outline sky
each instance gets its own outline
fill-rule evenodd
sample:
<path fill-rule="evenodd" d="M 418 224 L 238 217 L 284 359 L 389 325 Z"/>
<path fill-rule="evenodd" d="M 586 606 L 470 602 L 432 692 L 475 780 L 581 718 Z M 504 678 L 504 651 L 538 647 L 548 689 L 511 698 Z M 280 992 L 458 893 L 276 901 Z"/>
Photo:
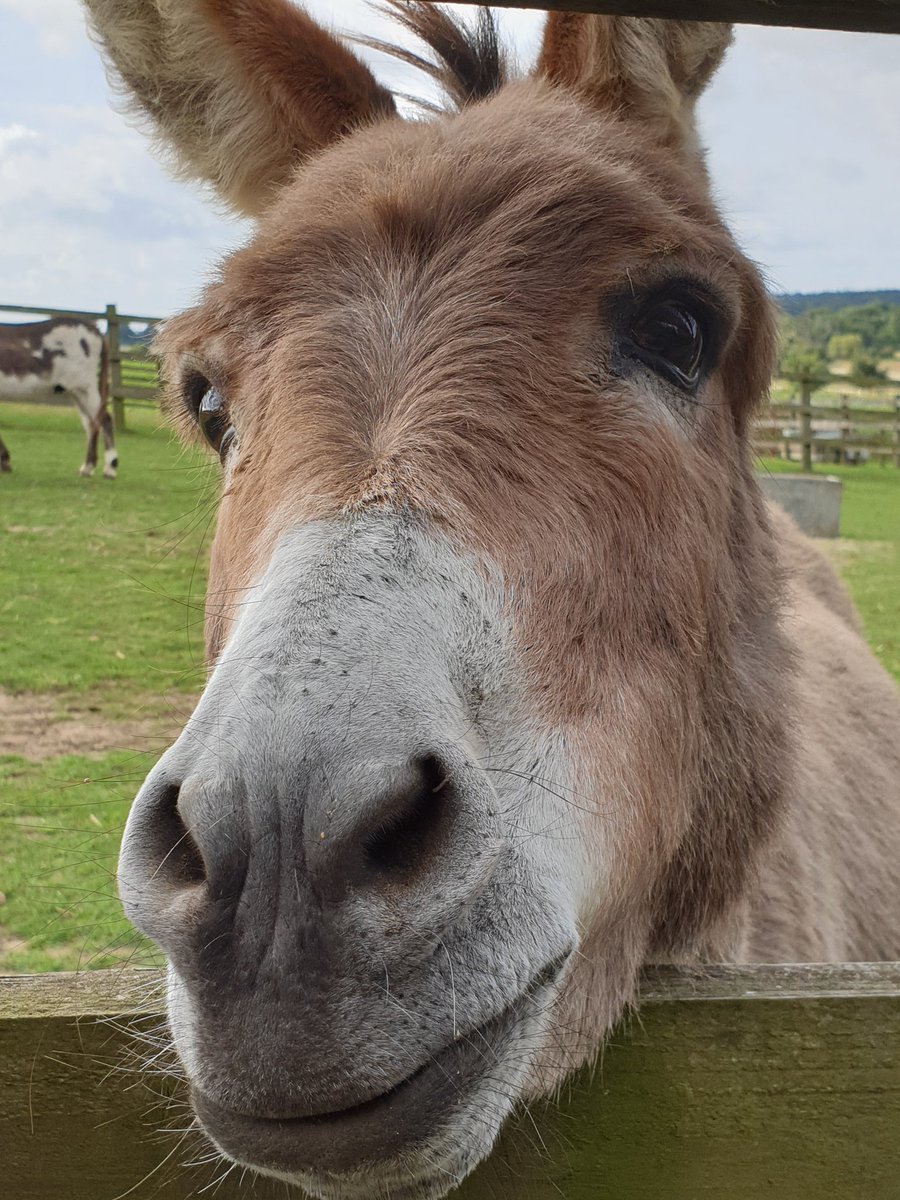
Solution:
<path fill-rule="evenodd" d="M 202 190 L 171 181 L 139 132 L 117 112 L 97 54 L 86 34 L 79 0 L 0 0 L 0 302 L 99 310 L 112 301 L 124 312 L 163 317 L 192 302 L 222 253 L 247 239 L 250 227 L 215 210 Z M 700 106 L 700 123 L 719 202 L 744 249 L 763 267 L 774 291 L 863 290 L 900 287 L 900 37 L 742 27 L 725 64 Z M 335 28 L 384 35 L 388 26 L 360 0 L 308 0 L 306 8 Z M 527 66 L 536 54 L 542 18 L 537 12 L 507 11 L 502 23 L 521 63 Z M 401 91 L 428 94 L 424 80 L 405 66 L 376 55 L 369 56 L 379 77 Z"/>

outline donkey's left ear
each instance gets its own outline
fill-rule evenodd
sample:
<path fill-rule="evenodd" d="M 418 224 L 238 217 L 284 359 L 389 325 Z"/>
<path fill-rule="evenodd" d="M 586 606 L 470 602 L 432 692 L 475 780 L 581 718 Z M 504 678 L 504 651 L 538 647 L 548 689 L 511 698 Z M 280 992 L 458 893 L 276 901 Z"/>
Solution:
<path fill-rule="evenodd" d="M 221 199 L 241 214 L 255 216 L 262 212 L 303 159 L 335 142 L 352 129 L 395 113 L 394 100 L 349 49 L 289 0 L 84 0 L 92 26 L 102 46 L 114 79 L 138 112 L 148 118 L 159 142 L 182 176 L 211 183 Z"/>
<path fill-rule="evenodd" d="M 559 13 L 548 15 L 537 72 L 551 81 L 574 90 L 595 107 L 639 122 L 667 146 L 695 148 L 694 104 L 716 71 L 732 38 L 732 27 L 726 24 Z"/>

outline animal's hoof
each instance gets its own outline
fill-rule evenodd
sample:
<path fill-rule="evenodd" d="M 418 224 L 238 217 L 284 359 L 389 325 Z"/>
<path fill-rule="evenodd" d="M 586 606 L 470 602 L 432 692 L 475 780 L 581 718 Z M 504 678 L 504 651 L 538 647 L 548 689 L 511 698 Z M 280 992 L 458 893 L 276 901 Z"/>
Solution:
<path fill-rule="evenodd" d="M 0 473 L 11 473 L 12 469 L 11 464 L 8 460 L 0 460 Z"/>
<path fill-rule="evenodd" d="M 80 475 L 83 477 L 92 477 L 94 468 L 90 467 L 82 466 L 79 471 Z"/>
<path fill-rule="evenodd" d="M 105 469 L 103 473 L 103 477 L 107 479 L 114 479 L 117 477 L 117 473 L 115 469 Z"/>

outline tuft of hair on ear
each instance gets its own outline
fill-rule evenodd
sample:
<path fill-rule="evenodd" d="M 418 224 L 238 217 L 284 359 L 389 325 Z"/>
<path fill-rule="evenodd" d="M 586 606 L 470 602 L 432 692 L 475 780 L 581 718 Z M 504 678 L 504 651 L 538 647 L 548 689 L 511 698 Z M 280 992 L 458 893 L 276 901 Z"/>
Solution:
<path fill-rule="evenodd" d="M 729 24 L 553 12 L 548 17 L 536 73 L 551 82 L 578 92 L 593 107 L 637 121 L 660 140 L 669 144 L 694 144 L 694 104 L 710 82 L 734 36 Z"/>
<path fill-rule="evenodd" d="M 368 36 L 354 36 L 349 39 L 355 44 L 384 53 L 418 69 L 435 81 L 451 104 L 459 109 L 489 97 L 503 86 L 508 76 L 507 62 L 500 41 L 497 25 L 489 7 L 478 7 L 474 22 L 470 24 L 457 19 L 444 7 L 419 0 L 385 0 L 369 5 L 377 12 L 397 22 L 430 50 L 433 57 L 426 57 L 397 44 Z M 426 109 L 436 109 L 435 105 L 416 99 L 414 103 Z"/>

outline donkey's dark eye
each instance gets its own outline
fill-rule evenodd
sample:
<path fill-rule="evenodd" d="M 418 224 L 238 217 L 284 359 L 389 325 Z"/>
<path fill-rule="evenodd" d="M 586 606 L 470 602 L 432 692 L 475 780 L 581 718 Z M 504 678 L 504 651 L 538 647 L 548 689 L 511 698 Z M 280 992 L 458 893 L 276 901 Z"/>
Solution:
<path fill-rule="evenodd" d="M 197 420 L 206 439 L 223 461 L 236 436 L 236 431 L 230 419 L 227 407 L 219 391 L 207 383 L 206 390 L 202 393 L 197 411 Z"/>
<path fill-rule="evenodd" d="M 708 342 L 704 332 L 704 315 L 698 303 L 677 297 L 653 298 L 633 313 L 625 333 L 625 351 L 628 356 L 637 359 L 674 385 L 687 392 L 695 391 L 702 377 L 707 358 Z"/>

